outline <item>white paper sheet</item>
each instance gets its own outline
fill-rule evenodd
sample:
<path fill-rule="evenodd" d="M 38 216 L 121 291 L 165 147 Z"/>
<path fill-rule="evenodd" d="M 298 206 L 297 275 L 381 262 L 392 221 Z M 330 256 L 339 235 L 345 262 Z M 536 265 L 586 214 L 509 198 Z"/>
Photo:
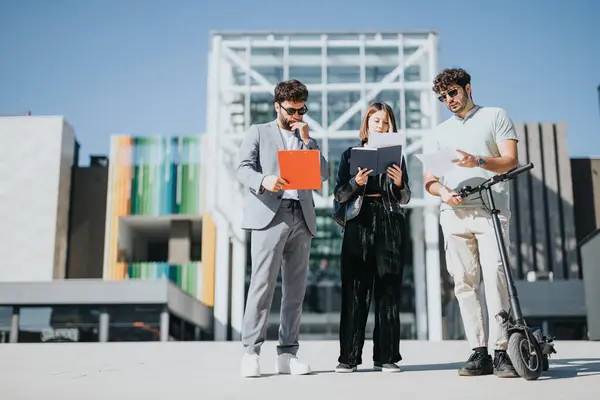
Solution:
<path fill-rule="evenodd" d="M 444 174 L 454 168 L 457 168 L 455 163 L 451 161 L 463 157 L 455 149 L 445 148 L 434 153 L 424 154 L 415 154 L 417 158 L 421 161 L 432 174 L 436 176 L 444 176 Z"/>
<path fill-rule="evenodd" d="M 402 145 L 404 149 L 406 146 L 406 139 L 404 134 L 394 132 L 386 133 L 380 133 L 374 132 L 369 134 L 368 147 L 373 148 L 387 147 L 391 146 Z"/>

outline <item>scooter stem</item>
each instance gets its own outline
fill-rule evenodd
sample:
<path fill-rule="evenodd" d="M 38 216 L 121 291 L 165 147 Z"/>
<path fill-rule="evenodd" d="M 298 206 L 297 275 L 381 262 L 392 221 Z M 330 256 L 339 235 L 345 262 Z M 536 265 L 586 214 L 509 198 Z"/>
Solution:
<path fill-rule="evenodd" d="M 499 217 L 499 210 L 496 209 L 492 195 L 491 185 L 485 189 L 490 206 L 495 234 L 502 261 L 504 273 L 506 275 L 509 298 L 510 305 L 514 318 L 516 325 L 524 325 L 524 319 L 518 297 L 506 249 L 506 245 Z"/>

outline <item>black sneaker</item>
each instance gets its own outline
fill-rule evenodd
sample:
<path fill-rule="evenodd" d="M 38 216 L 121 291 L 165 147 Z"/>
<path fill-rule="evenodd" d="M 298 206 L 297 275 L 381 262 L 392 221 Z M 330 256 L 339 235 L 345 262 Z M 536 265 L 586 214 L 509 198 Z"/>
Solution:
<path fill-rule="evenodd" d="M 503 378 L 507 378 L 518 377 L 518 374 L 515 369 L 510 359 L 505 351 L 496 351 L 493 364 L 494 366 L 494 375 Z"/>
<path fill-rule="evenodd" d="M 340 373 L 349 373 L 354 372 L 358 369 L 357 368 L 356 366 L 351 366 L 347 364 L 343 363 L 339 363 L 335 369 L 335 372 Z"/>
<path fill-rule="evenodd" d="M 474 376 L 489 375 L 494 373 L 492 357 L 489 354 L 480 352 L 474 352 L 469 358 L 465 364 L 458 370 L 459 376 Z"/>

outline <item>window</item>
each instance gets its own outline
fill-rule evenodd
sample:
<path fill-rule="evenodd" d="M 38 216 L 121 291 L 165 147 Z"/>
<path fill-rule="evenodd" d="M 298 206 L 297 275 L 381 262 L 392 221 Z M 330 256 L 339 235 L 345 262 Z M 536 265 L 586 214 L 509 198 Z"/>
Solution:
<path fill-rule="evenodd" d="M 359 90 L 354 92 L 331 92 L 327 94 L 328 110 L 328 126 L 333 123 L 353 105 L 360 100 L 360 94 Z M 362 118 L 362 114 L 359 109 L 355 114 L 348 119 L 348 121 L 343 124 L 340 130 L 356 130 L 357 138 Z"/>
<path fill-rule="evenodd" d="M 109 342 L 136 341 L 160 341 L 160 315 L 163 309 L 163 305 L 120 305 L 118 306 L 108 306 L 107 310 L 109 314 Z"/>
<path fill-rule="evenodd" d="M 360 66 L 337 66 L 335 67 L 327 67 L 327 82 L 331 84 L 332 83 L 360 83 Z"/>
<path fill-rule="evenodd" d="M 11 327 L 12 321 L 13 307 L 0 307 L 0 343 L 10 343 L 10 337 Z"/>
<path fill-rule="evenodd" d="M 322 70 L 320 66 L 289 66 L 289 78 L 298 80 L 305 84 L 319 84 L 323 82 L 322 75 Z M 312 92 L 309 97 L 312 97 Z"/>
<path fill-rule="evenodd" d="M 264 123 L 272 121 L 276 118 L 276 114 L 273 102 L 274 102 L 273 95 L 269 93 L 252 93 L 250 103 L 250 124 L 257 124 Z"/>
<path fill-rule="evenodd" d="M 20 309 L 18 342 L 23 343 L 31 342 L 35 343 L 56 342 L 97 342 L 99 339 L 99 319 L 100 311 L 99 307 L 91 306 L 59 305 L 53 306 L 41 307 L 21 307 Z"/>

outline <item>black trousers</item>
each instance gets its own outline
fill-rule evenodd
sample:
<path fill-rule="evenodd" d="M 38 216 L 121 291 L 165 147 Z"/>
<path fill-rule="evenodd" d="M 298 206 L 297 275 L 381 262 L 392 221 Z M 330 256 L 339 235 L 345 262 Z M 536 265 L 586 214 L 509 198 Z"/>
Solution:
<path fill-rule="evenodd" d="M 380 198 L 365 197 L 360 214 L 356 217 L 346 222 L 342 244 L 341 263 L 342 296 L 340 330 L 339 334 L 340 346 L 340 354 L 338 362 L 354 366 L 362 364 L 362 352 L 365 339 L 365 328 L 373 295 L 375 323 L 373 335 L 374 346 L 373 353 L 373 362 L 396 363 L 402 359 L 399 351 L 400 333 L 400 307 L 401 295 L 406 224 L 404 215 L 392 213 L 385 208 Z"/>

